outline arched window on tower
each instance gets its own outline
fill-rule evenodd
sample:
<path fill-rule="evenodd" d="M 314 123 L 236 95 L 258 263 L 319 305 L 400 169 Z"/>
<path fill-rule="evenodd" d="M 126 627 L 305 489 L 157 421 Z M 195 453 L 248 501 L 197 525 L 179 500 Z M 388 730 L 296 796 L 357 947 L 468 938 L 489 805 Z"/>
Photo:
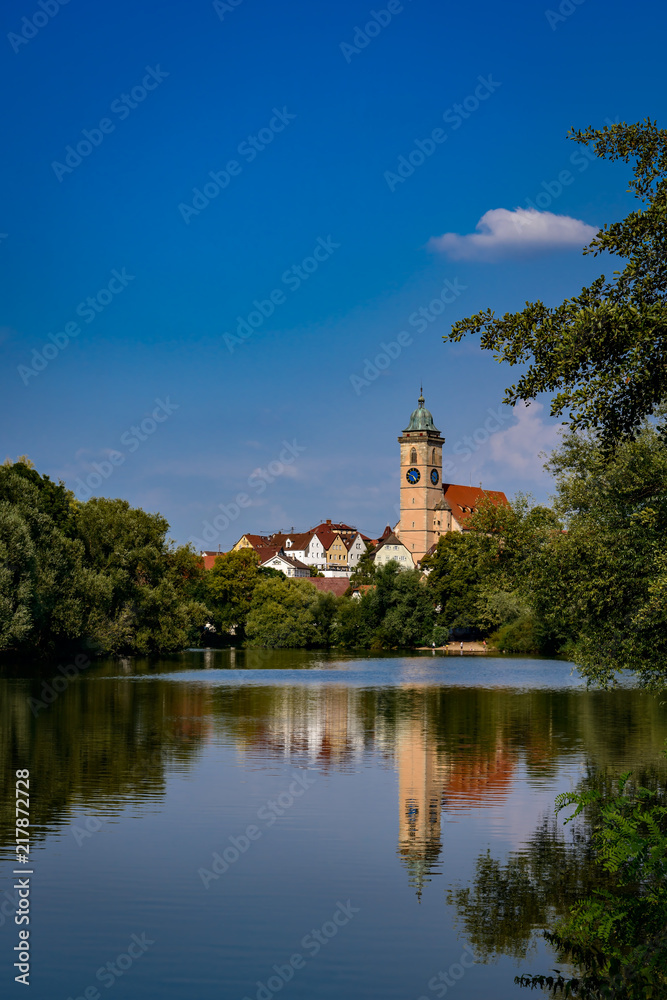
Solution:
<path fill-rule="evenodd" d="M 436 450 L 437 449 L 433 448 L 432 453 L 432 465 L 436 465 Z"/>
<path fill-rule="evenodd" d="M 418 460 L 417 456 L 417 452 L 415 448 L 412 448 L 411 453 L 410 460 L 411 464 L 416 464 Z"/>

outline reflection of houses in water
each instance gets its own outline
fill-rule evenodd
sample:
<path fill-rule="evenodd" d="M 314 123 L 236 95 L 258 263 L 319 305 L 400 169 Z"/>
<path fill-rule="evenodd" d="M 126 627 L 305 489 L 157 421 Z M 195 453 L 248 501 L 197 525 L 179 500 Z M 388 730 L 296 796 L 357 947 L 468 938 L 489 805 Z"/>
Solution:
<path fill-rule="evenodd" d="M 459 756 L 446 762 L 444 768 L 443 801 L 448 811 L 479 806 L 489 806 L 505 799 L 510 791 L 516 764 L 514 756 L 508 752 L 499 739 L 494 747 L 490 749 L 482 756 L 478 750 L 474 755 Z"/>
<path fill-rule="evenodd" d="M 177 696 L 165 714 L 165 728 L 171 739 L 185 743 L 207 739 L 212 732 L 212 722 L 210 716 L 210 707 L 206 693 L 202 688 L 193 686 L 178 686 Z"/>
<path fill-rule="evenodd" d="M 271 711 L 255 721 L 251 728 L 245 727 L 240 743 L 251 752 L 259 750 L 264 755 L 270 754 L 320 765 L 326 768 L 335 766 L 339 770 L 363 753 L 366 743 L 362 718 L 356 704 L 357 692 L 351 688 L 327 687 L 322 689 L 287 688 L 271 691 Z"/>

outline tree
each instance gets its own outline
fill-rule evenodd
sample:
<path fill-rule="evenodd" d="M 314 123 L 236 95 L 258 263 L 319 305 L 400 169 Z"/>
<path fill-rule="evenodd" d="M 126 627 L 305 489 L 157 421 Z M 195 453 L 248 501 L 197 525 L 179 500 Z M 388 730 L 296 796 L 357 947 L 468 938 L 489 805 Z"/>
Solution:
<path fill-rule="evenodd" d="M 434 618 L 434 605 L 433 596 L 423 583 L 420 570 L 402 571 L 394 560 L 375 571 L 373 588 L 368 590 L 359 600 L 344 599 L 339 609 L 336 634 L 339 643 L 350 648 L 365 648 L 378 649 L 414 646 L 429 641 L 432 633 Z"/>
<path fill-rule="evenodd" d="M 198 639 L 209 612 L 202 600 L 203 572 L 200 558 L 188 547 L 177 549 L 166 542 L 167 521 L 159 515 L 132 508 L 123 500 L 92 499 L 81 505 L 62 483 L 55 484 L 22 462 L 0 466 L 0 649 L 50 656 L 77 646 L 98 653 L 155 653 L 175 651 Z"/>
<path fill-rule="evenodd" d="M 0 545 L 0 575 L 13 596 L 2 601 L 5 624 L 4 637 L 0 642 L 6 648 L 27 648 L 44 654 L 76 642 L 85 630 L 94 598 L 85 564 L 84 548 L 76 533 L 74 497 L 61 483 L 56 485 L 20 461 L 13 465 L 0 467 L 0 501 L 4 514 L 4 544 Z"/>
<path fill-rule="evenodd" d="M 373 555 L 375 547 L 371 543 L 362 555 L 350 576 L 350 586 L 355 587 L 363 585 L 372 585 L 374 581 L 376 569 Z"/>
<path fill-rule="evenodd" d="M 645 424 L 634 441 L 621 442 L 610 456 L 593 435 L 569 434 L 547 464 L 557 481 L 556 511 L 568 530 L 552 534 L 550 543 L 537 555 L 530 569 L 531 604 L 555 646 L 566 651 L 589 681 L 609 685 L 620 670 L 631 670 L 643 686 L 663 687 L 667 681 L 667 606 L 664 599 L 667 588 L 667 445 L 653 426 Z"/>
<path fill-rule="evenodd" d="M 457 342 L 468 334 L 481 334 L 481 348 L 496 352 L 497 359 L 511 365 L 528 364 L 528 368 L 506 392 L 505 403 L 534 400 L 542 392 L 556 392 L 551 405 L 551 415 L 568 414 L 572 428 L 600 430 L 606 449 L 622 438 L 634 437 L 643 421 L 667 395 L 667 133 L 650 120 L 634 124 L 613 124 L 600 129 L 574 130 L 569 137 L 583 145 L 591 144 L 598 158 L 635 163 L 630 188 L 643 205 L 623 220 L 603 228 L 583 252 L 598 255 L 605 252 L 627 261 L 609 282 L 603 275 L 579 294 L 550 309 L 541 302 L 527 303 L 522 311 L 497 318 L 491 309 L 457 322 L 444 340 Z"/>
<path fill-rule="evenodd" d="M 272 578 L 261 581 L 255 588 L 246 624 L 246 629 L 250 645 L 274 648 L 301 648 L 326 646 L 329 641 L 336 601 L 332 594 L 321 594 L 305 580 L 287 578 L 281 575 L 282 579 Z"/>
<path fill-rule="evenodd" d="M 206 584 L 208 599 L 214 613 L 213 617 L 217 627 L 223 631 L 229 631 L 235 627 L 238 636 L 243 636 L 255 589 L 262 578 L 260 573 L 258 556 L 253 549 L 245 548 L 220 555 L 215 559 L 213 568 L 207 573 Z"/>
<path fill-rule="evenodd" d="M 427 586 L 435 604 L 440 606 L 439 620 L 446 628 L 479 626 L 479 604 L 483 579 L 481 563 L 481 537 L 474 533 L 447 532 L 439 538 L 435 553 L 422 562 L 422 566 L 428 568 Z"/>
<path fill-rule="evenodd" d="M 35 573 L 35 551 L 27 525 L 21 515 L 8 503 L 0 503 L 0 649 L 13 647 L 28 638 L 32 627 L 32 597 Z"/>

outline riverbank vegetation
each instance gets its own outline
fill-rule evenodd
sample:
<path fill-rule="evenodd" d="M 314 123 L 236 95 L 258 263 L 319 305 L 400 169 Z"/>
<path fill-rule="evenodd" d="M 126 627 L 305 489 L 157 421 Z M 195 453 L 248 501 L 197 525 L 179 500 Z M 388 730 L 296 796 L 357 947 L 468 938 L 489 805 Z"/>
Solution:
<path fill-rule="evenodd" d="M 204 642 L 206 622 L 213 625 L 218 643 L 284 648 L 339 648 L 377 651 L 445 643 L 452 629 L 469 629 L 503 651 L 568 656 L 596 683 L 610 683 L 621 670 L 632 670 L 644 686 L 663 686 L 667 671 L 667 446 L 655 424 L 647 421 L 634 439 L 619 443 L 611 456 L 595 435 L 569 432 L 547 462 L 557 490 L 551 506 L 536 505 L 519 495 L 507 507 L 483 506 L 469 520 L 470 531 L 444 534 L 420 570 L 401 571 L 394 562 L 376 571 L 368 558 L 352 576 L 350 591 L 344 598 L 320 592 L 308 580 L 288 579 L 275 571 L 261 570 L 252 549 L 223 554 L 208 572 L 192 547 L 169 544 L 167 520 L 118 500 L 92 499 L 82 504 L 61 484 L 55 484 L 22 461 L 0 467 L 0 650 L 52 656 L 77 646 L 94 655 L 166 653 Z"/>
<path fill-rule="evenodd" d="M 44 658 L 63 655 L 76 647 L 96 654 L 135 653 L 151 654 L 182 649 L 199 635 L 209 612 L 203 601 L 203 570 L 196 554 L 190 548 L 167 544 L 168 523 L 162 516 L 131 508 L 127 501 L 96 498 L 80 504 L 61 482 L 57 485 L 22 461 L 0 467 L 0 650 Z"/>

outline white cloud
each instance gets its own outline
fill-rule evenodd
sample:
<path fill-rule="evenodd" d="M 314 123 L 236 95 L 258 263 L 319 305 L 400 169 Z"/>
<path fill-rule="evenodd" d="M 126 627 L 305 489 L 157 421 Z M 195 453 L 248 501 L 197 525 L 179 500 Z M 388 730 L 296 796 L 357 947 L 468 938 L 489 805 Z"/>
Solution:
<path fill-rule="evenodd" d="M 446 233 L 439 237 L 433 237 L 427 245 L 431 249 L 446 254 L 451 260 L 491 260 L 499 257 L 532 252 L 584 247 L 596 234 L 599 229 L 571 217 L 529 209 L 518 208 L 513 211 L 500 208 L 487 211 L 478 222 L 475 233 L 466 234 Z"/>
<path fill-rule="evenodd" d="M 545 459 L 540 456 L 540 452 L 550 453 L 559 443 L 562 425 L 546 423 L 543 416 L 544 406 L 539 403 L 533 403 L 529 406 L 519 401 L 514 408 L 516 423 L 507 429 L 493 435 L 489 442 L 490 457 L 500 468 L 512 470 L 520 479 L 540 481 L 546 476 L 543 467 Z"/>

